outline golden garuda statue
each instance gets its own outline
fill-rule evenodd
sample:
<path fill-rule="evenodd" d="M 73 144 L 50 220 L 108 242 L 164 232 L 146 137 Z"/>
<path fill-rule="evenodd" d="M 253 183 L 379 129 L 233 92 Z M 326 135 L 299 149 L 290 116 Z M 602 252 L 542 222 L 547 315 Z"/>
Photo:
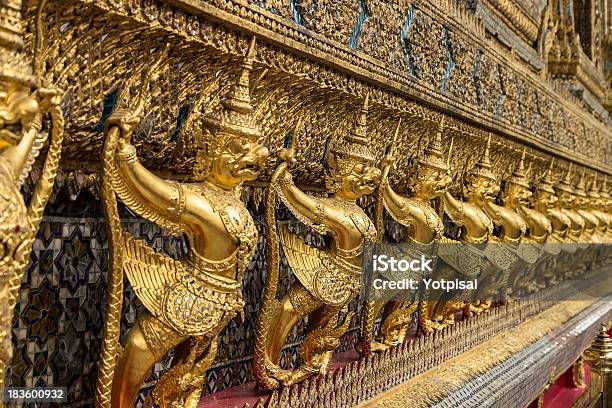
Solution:
<path fill-rule="evenodd" d="M 593 243 L 603 244 L 610 243 L 610 238 L 607 233 L 607 228 L 608 214 L 604 211 L 605 207 L 605 197 L 601 197 L 604 192 L 605 184 L 605 178 L 603 186 L 598 186 L 597 177 L 597 172 L 594 175 L 587 193 L 588 197 L 586 205 L 587 210 L 595 217 L 596 225 L 596 229 L 592 238 Z"/>
<path fill-rule="evenodd" d="M 431 201 L 445 192 L 453 181 L 448 174 L 448 164 L 445 160 L 442 149 L 442 134 L 444 127 L 444 116 L 431 142 L 415 161 L 409 176 L 409 186 L 414 196 L 404 197 L 395 192 L 390 185 L 387 177 L 395 159 L 391 150 L 381 162 L 383 176 L 379 191 L 384 208 L 396 222 L 407 227 L 406 244 L 411 257 L 416 258 L 424 254 L 432 254 L 434 249 L 433 244 L 438 241 L 450 241 L 444 237 L 444 226 L 437 212 L 431 205 Z M 407 300 L 389 301 L 367 301 L 364 310 L 362 329 L 362 352 L 380 351 L 403 342 L 413 313 L 419 308 L 418 300 Z M 434 327 L 439 328 L 440 322 L 433 322 L 431 316 L 427 316 L 427 307 L 421 307 L 421 324 L 427 332 Z M 374 322 L 382 309 L 381 341 L 374 341 Z M 376 218 L 379 237 L 383 234 L 382 209 L 377 210 Z"/>
<path fill-rule="evenodd" d="M 532 292 L 550 285 L 554 284 L 558 281 L 558 277 L 556 273 L 556 265 L 558 261 L 558 256 L 564 248 L 576 250 L 574 245 L 562 245 L 571 241 L 568 237 L 571 221 L 564 211 L 558 207 L 558 197 L 554 188 L 554 180 L 553 176 L 554 162 L 554 158 L 551 160 L 548 168 L 535 186 L 534 204 L 533 209 L 539 213 L 545 215 L 550 221 L 552 230 L 547 236 L 543 246 L 543 254 L 534 267 L 534 272 L 532 276 L 525 279 L 518 285 L 527 291 Z M 534 235 L 530 230 L 530 236 Z"/>
<path fill-rule="evenodd" d="M 519 162 L 511 176 L 507 181 L 501 196 L 504 210 L 513 210 L 517 215 L 518 225 L 522 228 L 520 240 L 514 247 L 517 258 L 511 270 L 506 290 L 507 294 L 520 292 L 527 286 L 532 277 L 535 266 L 543 251 L 543 246 L 548 236 L 552 231 L 551 221 L 542 213 L 530 208 L 533 195 L 525 164 L 526 154 L 526 148 L 524 148 Z M 519 284 L 520 279 L 524 282 Z M 522 286 L 521 290 L 517 287 Z"/>
<path fill-rule="evenodd" d="M 364 242 L 375 242 L 377 234 L 374 225 L 367 215 L 356 203 L 357 199 L 374 191 L 380 182 L 381 171 L 374 166 L 375 156 L 370 152 L 366 126 L 368 102 L 367 96 L 355 127 L 351 133 L 340 140 L 334 141 L 324 158 L 328 172 L 326 184 L 333 195 L 326 198 L 316 198 L 301 191 L 293 183 L 291 173 L 286 169 L 294 160 L 293 148 L 283 150 L 280 155 L 282 162 L 275 172 L 271 182 L 267 205 L 268 241 L 270 258 L 265 289 L 257 327 L 254 368 L 258 385 L 267 390 L 295 383 L 311 375 L 325 372 L 334 350 L 338 347 L 341 335 L 347 330 L 352 313 L 339 325 L 339 312 L 346 310 L 349 301 L 355 298 L 361 290 L 362 254 Z M 277 239 L 274 212 L 276 195 L 299 220 L 320 233 L 329 233 L 332 240 L 331 248 L 323 251 L 310 246 L 284 228 L 280 229 Z M 300 320 L 307 316 L 311 328 L 300 348 L 302 364 L 293 371 L 282 370 L 279 364 L 281 350 L 290 331 Z M 278 282 L 278 239 L 296 280 L 282 300 L 276 298 Z"/>
<path fill-rule="evenodd" d="M 492 221 L 494 225 L 500 227 L 499 236 L 494 236 L 489 238 L 489 242 L 498 242 L 516 244 L 520 241 L 521 237 L 526 233 L 527 225 L 522 217 L 517 212 L 510 208 L 502 206 L 496 204 L 496 199 L 501 189 L 497 180 L 491 170 L 490 158 L 486 151 L 490 150 L 491 137 L 489 136 L 485 153 L 480 163 L 476 166 L 475 179 L 480 179 L 480 184 L 486 187 L 477 187 L 472 189 L 471 200 L 477 205 L 482 208 Z M 526 183 L 525 179 L 524 162 L 521 169 L 520 163 L 509 184 L 513 186 L 506 193 L 516 193 L 524 191 L 516 188 Z"/>
<path fill-rule="evenodd" d="M 181 359 L 159 380 L 153 393 L 153 401 L 161 407 L 180 406 L 195 407 L 199 400 L 205 372 L 215 356 L 217 335 L 235 315 L 243 311 L 242 277 L 255 249 L 257 234 L 253 219 L 237 195 L 243 182 L 257 179 L 267 160 L 268 150 L 259 143 L 260 131 L 255 121 L 250 97 L 249 76 L 253 66 L 255 43 L 254 38 L 241 65 L 239 77 L 216 111 L 202 120 L 208 136 L 199 141 L 201 152 L 197 157 L 198 165 L 204 169 L 203 180 L 193 183 L 181 183 L 160 178 L 141 165 L 130 139 L 144 107 L 143 96 L 148 90 L 148 79 L 143 80 L 138 106 L 133 112 L 118 110 L 107 119 L 103 163 L 103 201 L 110 230 L 110 249 L 111 271 L 104 343 L 97 393 L 98 406 L 126 407 L 131 406 L 142 383 L 155 363 L 180 344 L 185 344 Z M 155 252 L 142 241 L 134 239 L 120 224 L 115 194 L 131 209 L 173 234 L 184 234 L 190 251 L 184 258 L 176 260 Z M 136 294 L 146 309 L 130 331 L 123 349 L 118 344 L 121 309 L 123 272 L 127 276 Z"/>
<path fill-rule="evenodd" d="M 521 154 L 521 158 L 509 180 L 503 195 L 503 205 L 496 204 L 497 194 L 500 190 L 499 183 L 491 171 L 491 166 L 489 156 L 486 152 L 478 166 L 477 176 L 487 179 L 484 184 L 490 183 L 488 191 L 482 191 L 477 188 L 473 190 L 472 201 L 484 210 L 487 215 L 498 228 L 499 234 L 491 236 L 485 251 L 486 258 L 489 262 L 483 269 L 484 276 L 479 283 L 489 293 L 484 293 L 485 298 L 497 295 L 505 296 L 513 279 L 512 277 L 522 273 L 527 264 L 533 264 L 540 254 L 527 245 L 520 244 L 523 237 L 527 232 L 527 224 L 521 212 L 516 211 L 515 207 L 521 203 L 526 205 L 531 195 L 525 169 L 525 151 Z M 490 307 L 490 300 L 469 305 L 469 312 L 478 313 Z M 486 150 L 490 149 L 490 136 L 488 137 Z M 497 288 L 505 293 L 496 292 Z"/>
<path fill-rule="evenodd" d="M 444 211 L 453 223 L 461 227 L 460 240 L 470 244 L 461 246 L 462 251 L 453 251 L 451 246 L 447 245 L 440 248 L 439 255 L 444 262 L 461 274 L 473 278 L 481 275 L 483 270 L 487 270 L 491 274 L 494 269 L 502 269 L 507 266 L 504 257 L 496 256 L 493 248 L 486 244 L 495 240 L 493 222 L 485 210 L 485 202 L 492 200 L 497 196 L 500 190 L 490 162 L 490 155 L 491 139 L 489 135 L 486 142 L 483 154 L 478 162 L 465 174 L 463 182 L 463 192 L 466 201 L 457 200 L 448 190 L 441 196 Z M 443 317 L 446 325 L 454 321 L 454 314 L 463 307 L 465 303 L 458 301 L 438 302 L 437 309 L 444 308 Z M 482 300 L 465 305 L 466 311 L 470 313 L 478 313 L 490 307 L 491 301 Z M 436 312 L 430 312 L 432 316 L 441 315 Z"/>
<path fill-rule="evenodd" d="M 599 222 L 597 217 L 589 210 L 589 203 L 592 201 L 588 195 L 585 176 L 586 176 L 586 170 L 584 167 L 580 178 L 574 190 L 576 197 L 574 203 L 574 207 L 577 213 L 583 218 L 585 226 L 583 233 L 583 241 L 592 242 Z"/>
<path fill-rule="evenodd" d="M 485 243 L 493 236 L 493 223 L 482 208 L 477 203 L 488 197 L 496 197 L 500 189 L 496 182 L 496 179 L 491 170 L 490 155 L 490 138 L 488 138 L 482 158 L 466 175 L 465 180 L 464 191 L 463 191 L 466 201 L 462 201 L 455 198 L 449 191 L 445 191 L 441 197 L 445 213 L 450 217 L 451 221 L 461 228 L 459 239 L 468 243 L 476 244 Z"/>
<path fill-rule="evenodd" d="M 560 247 L 558 244 L 568 242 L 568 237 L 571 220 L 557 205 L 559 199 L 554 188 L 553 170 L 554 166 L 554 159 L 553 157 L 548 168 L 540 180 L 536 185 L 536 191 L 534 201 L 534 210 L 544 215 L 550 220 L 552 229 L 551 233 L 546 238 L 546 243 L 552 245 L 545 245 L 546 249 L 556 256 L 560 251 Z M 535 230 L 530 232 L 530 236 L 533 237 Z"/>
<path fill-rule="evenodd" d="M 533 195 L 525 167 L 526 148 L 524 148 L 519 162 L 511 176 L 508 180 L 502 195 L 503 207 L 514 211 L 517 215 L 513 223 L 507 223 L 516 226 L 510 232 L 514 234 L 519 233 L 521 242 L 545 243 L 548 236 L 552 231 L 552 226 L 550 220 L 543 214 L 531 208 L 530 208 Z M 508 240 L 508 232 L 504 229 L 504 239 Z M 507 218 L 513 220 L 512 216 Z"/>
<path fill-rule="evenodd" d="M 29 60 L 21 51 L 23 44 L 22 36 L 21 1 L 9 0 L 0 3 L 0 395 L 3 395 L 5 370 L 12 356 L 11 326 L 14 309 L 25 270 L 44 209 L 51 194 L 60 159 L 64 129 L 64 122 L 60 105 L 62 93 L 45 83 L 42 76 L 43 72 L 38 56 L 40 47 L 45 39 L 43 29 L 37 29 L 34 75 Z M 49 139 L 48 148 L 42 171 L 28 206 L 19 190 L 30 172 L 35 160 Z M 44 124 L 49 118 L 49 125 Z"/>
<path fill-rule="evenodd" d="M 585 225 L 584 219 L 577 212 L 574 207 L 576 197 L 574 189 L 572 186 L 572 163 L 570 163 L 569 167 L 563 179 L 558 183 L 554 187 L 558 197 L 557 206 L 562 213 L 569 218 L 570 222 L 568 233 L 568 242 L 579 245 L 569 245 L 562 247 L 564 248 L 569 247 L 565 250 L 574 251 L 579 247 L 583 249 L 584 245 L 578 244 L 583 242 L 583 238 L 582 235 L 584 231 Z"/>
<path fill-rule="evenodd" d="M 538 186 L 536 196 L 531 190 L 531 186 L 524 169 L 525 150 L 522 151 L 521 161 L 509 181 L 508 186 L 503 198 L 504 206 L 514 209 L 525 221 L 527 225 L 527 230 L 522 238 L 522 242 L 542 244 L 546 243 L 553 231 L 552 223 L 548 216 L 548 212 L 553 208 L 552 205 L 556 200 L 552 186 L 548 180 L 550 176 L 548 170 Z M 543 207 L 538 207 L 537 202 L 543 203 Z"/>
<path fill-rule="evenodd" d="M 591 238 L 591 242 L 593 243 L 591 253 L 592 267 L 597 267 L 605 265 L 609 259 L 611 253 L 608 244 L 612 241 L 607 233 L 607 228 L 608 214 L 603 211 L 605 203 L 605 193 L 602 193 L 602 188 L 597 183 L 597 173 L 595 173 L 587 193 L 588 198 L 583 211 L 587 211 L 593 218 L 596 223 L 595 230 Z M 603 187 L 605 187 L 605 178 L 604 183 Z"/>
<path fill-rule="evenodd" d="M 581 253 L 589 246 L 591 239 L 591 235 L 595 227 L 593 222 L 590 222 L 587 229 L 587 220 L 578 211 L 581 204 L 586 197 L 586 193 L 584 184 L 584 180 L 580 180 L 574 188 L 572 185 L 572 164 L 571 162 L 564 178 L 554 187 L 559 199 L 557 203 L 560 210 L 569 218 L 570 222 L 568 237 L 568 241 L 569 245 L 563 245 L 562 248 L 566 254 L 560 254 L 560 260 L 569 257 L 575 256 L 574 253 Z M 583 263 L 576 267 L 572 266 L 566 262 L 558 262 L 557 275 L 563 278 L 570 278 L 581 274 L 587 266 Z"/>

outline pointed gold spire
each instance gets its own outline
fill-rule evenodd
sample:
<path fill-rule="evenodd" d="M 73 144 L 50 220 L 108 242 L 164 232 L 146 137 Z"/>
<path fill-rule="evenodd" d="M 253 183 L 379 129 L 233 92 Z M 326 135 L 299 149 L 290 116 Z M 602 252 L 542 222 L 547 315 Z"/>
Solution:
<path fill-rule="evenodd" d="M 482 161 L 483 165 L 487 164 L 486 165 L 490 168 L 491 167 L 490 160 L 491 137 L 491 134 L 490 133 L 488 137 L 486 143 L 485 150 Z"/>
<path fill-rule="evenodd" d="M 602 323 L 599 332 L 589 348 L 584 351 L 584 359 L 590 366 L 592 371 L 601 374 L 608 373 L 612 364 L 612 340 L 608 334 L 608 327 Z"/>
<path fill-rule="evenodd" d="M 448 166 L 444 159 L 444 156 L 442 148 L 442 133 L 444 129 L 445 121 L 444 115 L 438 125 L 437 130 L 433 138 L 422 154 L 417 160 L 418 164 L 446 172 L 448 170 Z"/>
<path fill-rule="evenodd" d="M 555 195 L 555 191 L 553 187 L 554 183 L 553 175 L 554 161 L 554 156 L 550 162 L 549 166 L 544 175 L 538 184 L 537 187 L 538 190 L 545 191 Z"/>
<path fill-rule="evenodd" d="M 485 147 L 484 153 L 479 162 L 476 163 L 474 167 L 468 173 L 473 176 L 477 176 L 489 179 L 489 180 L 496 181 L 496 178 L 492 171 L 491 172 L 492 167 L 490 159 L 491 139 L 491 134 L 489 134 Z"/>
<path fill-rule="evenodd" d="M 570 162 L 567 172 L 566 172 L 564 177 L 555 187 L 556 190 L 563 191 L 572 194 L 574 194 L 574 190 L 572 186 L 572 168 L 573 164 L 574 163 Z"/>
<path fill-rule="evenodd" d="M 366 94 L 362 107 L 358 115 L 356 124 L 351 134 L 350 139 L 355 142 L 361 144 L 368 144 L 367 135 L 367 119 L 369 104 L 369 94 Z"/>
<path fill-rule="evenodd" d="M 214 112 L 209 116 L 203 119 L 204 124 L 213 130 L 217 130 L 232 136 L 244 137 L 252 140 L 256 140 L 261 137 L 260 129 L 255 122 L 253 114 L 254 109 L 251 102 L 250 89 L 250 75 L 252 71 L 255 52 L 256 38 L 252 37 L 248 50 L 240 65 L 240 72 L 237 79 L 221 102 L 221 108 Z"/>
<path fill-rule="evenodd" d="M 594 172 L 594 175 L 592 181 L 588 190 L 587 195 L 591 198 L 600 198 L 599 189 L 597 185 L 597 172 Z"/>
<path fill-rule="evenodd" d="M 451 139 L 451 141 L 447 157 L 446 165 L 447 169 L 450 169 L 450 160 L 451 160 L 454 143 L 454 136 L 452 136 Z"/>
<path fill-rule="evenodd" d="M 376 160 L 369 147 L 370 142 L 367 132 L 367 120 L 369 101 L 369 94 L 367 94 L 361 109 L 357 116 L 356 124 L 350 134 L 337 141 L 334 146 L 330 149 L 330 152 L 340 157 L 353 159 L 362 162 L 372 163 Z"/>
<path fill-rule="evenodd" d="M 610 198 L 610 194 L 608 190 L 607 183 L 607 175 L 604 175 L 604 177 L 603 181 L 599 190 L 599 196 L 602 198 L 608 199 Z"/>
<path fill-rule="evenodd" d="M 241 70 L 238 79 L 226 96 L 221 102 L 226 109 L 229 109 L 243 113 L 249 113 L 253 111 L 253 106 L 251 105 L 250 90 L 250 76 L 253 66 L 253 61 L 255 50 L 256 37 L 253 37 L 250 43 L 246 54 L 241 64 Z"/>
<path fill-rule="evenodd" d="M 402 121 L 401 117 L 400 117 L 397 124 L 396 129 L 394 133 L 393 142 L 397 141 L 398 136 L 400 131 Z"/>
<path fill-rule="evenodd" d="M 526 188 L 530 188 L 529 182 L 526 175 L 525 167 L 526 149 L 526 145 L 523 149 L 520 161 L 513 173 L 509 181 L 511 183 L 522 186 Z"/>
<path fill-rule="evenodd" d="M 583 168 L 583 170 L 580 178 L 577 184 L 574 189 L 574 193 L 578 196 L 582 197 L 586 197 L 587 196 L 586 187 L 586 182 L 585 178 L 586 172 L 586 168 Z"/>

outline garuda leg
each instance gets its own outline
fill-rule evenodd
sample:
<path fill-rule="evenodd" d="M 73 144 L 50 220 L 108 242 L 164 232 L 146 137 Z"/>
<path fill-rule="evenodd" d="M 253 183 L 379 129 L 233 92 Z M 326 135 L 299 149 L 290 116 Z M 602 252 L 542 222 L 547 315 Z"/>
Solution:
<path fill-rule="evenodd" d="M 124 408 L 131 407 L 142 384 L 149 374 L 155 363 L 160 360 L 171 350 L 188 338 L 180 334 L 148 313 L 146 313 L 138 319 L 136 324 L 129 332 L 123 352 L 119 358 L 113 380 L 112 401 L 111 405 L 115 408 Z"/>

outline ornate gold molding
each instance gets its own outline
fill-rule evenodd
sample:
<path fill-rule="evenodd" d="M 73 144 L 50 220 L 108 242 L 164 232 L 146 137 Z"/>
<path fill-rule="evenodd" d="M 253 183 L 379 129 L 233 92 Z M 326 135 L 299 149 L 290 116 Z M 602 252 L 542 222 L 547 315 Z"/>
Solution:
<path fill-rule="evenodd" d="M 501 17 L 503 21 L 517 33 L 526 43 L 531 44 L 537 42 L 539 29 L 540 29 L 540 22 L 532 17 L 529 13 L 525 11 L 520 3 L 512 0 L 485 0 L 485 4 L 497 15 Z"/>
<path fill-rule="evenodd" d="M 169 34 L 168 42 L 176 44 L 176 37 L 182 38 L 180 48 L 185 56 L 200 49 L 201 63 L 182 61 L 181 66 L 202 72 L 204 77 L 193 74 L 197 82 L 211 78 L 218 67 L 207 65 L 216 59 L 215 53 L 238 55 L 245 46 L 233 29 L 255 32 L 267 41 L 260 48 L 257 59 L 270 72 L 277 72 L 278 66 L 287 75 L 284 79 L 287 83 L 296 80 L 306 86 L 325 85 L 326 89 L 346 92 L 358 97 L 370 93 L 373 104 L 385 106 L 387 114 L 406 116 L 406 122 L 422 121 L 426 123 L 440 116 L 425 106 L 408 101 L 407 97 L 416 98 L 464 119 L 450 121 L 450 127 L 463 130 L 465 134 L 480 133 L 479 128 L 485 127 L 510 138 L 571 160 L 578 158 L 590 166 L 606 172 L 610 171 L 603 157 L 596 159 L 576 155 L 586 150 L 586 139 L 593 138 L 592 144 L 607 145 L 609 130 L 575 103 L 561 96 L 549 85 L 501 51 L 488 50 L 488 42 L 457 22 L 469 21 L 466 13 L 456 12 L 457 18 L 447 18 L 443 10 L 427 4 L 418 5 L 429 18 L 446 23 L 458 42 L 465 42 L 473 48 L 486 47 L 491 62 L 481 68 L 486 72 L 495 72 L 495 63 L 507 68 L 509 78 L 520 78 L 526 85 L 527 95 L 521 99 L 531 109 L 540 104 L 533 117 L 528 114 L 523 118 L 527 127 L 517 126 L 518 105 L 508 102 L 507 112 L 496 117 L 482 109 L 476 109 L 404 73 L 389 68 L 383 62 L 363 53 L 332 41 L 256 6 L 239 2 L 220 3 L 210 2 L 199 3 L 181 2 L 183 10 L 159 3 L 151 2 L 145 7 L 137 3 L 100 1 L 89 3 L 73 3 L 73 8 L 84 8 L 81 13 L 94 15 L 100 23 L 115 15 L 118 21 L 128 21 L 150 38 L 159 38 Z M 99 116 L 77 118 L 80 126 L 74 129 L 79 141 L 75 141 L 71 150 L 82 143 L 95 152 L 99 143 L 99 136 L 85 131 L 84 125 L 97 121 Z M 120 78 L 127 74 L 119 58 L 118 67 L 101 65 L 97 69 L 108 70 Z M 517 90 L 510 86 L 513 80 L 508 80 L 505 101 L 518 100 Z M 190 97 L 188 92 L 178 89 L 178 95 L 169 89 L 162 91 L 162 95 L 173 93 L 172 99 Z M 483 82 L 483 87 L 497 88 L 498 79 L 492 77 Z M 96 100 L 101 101 L 109 89 L 96 89 Z M 160 133 L 147 140 L 155 142 L 168 136 Z M 256 89 L 255 98 L 264 98 L 274 103 L 274 97 L 259 96 Z M 174 124 L 166 122 L 162 125 L 168 133 Z M 180 57 L 171 51 L 172 60 L 179 64 Z M 155 160 L 169 160 L 167 148 L 164 155 Z M 79 18 L 73 17 L 68 28 L 76 25 Z M 301 96 L 293 94 L 292 103 L 299 101 Z M 168 121 L 173 114 L 156 120 Z M 541 126 L 540 130 L 532 131 L 527 128 Z M 268 86 L 264 76 L 261 89 Z M 138 38 L 129 47 L 138 47 Z M 109 26 L 108 31 L 111 39 L 114 30 Z M 563 147 L 564 143 L 575 147 Z"/>

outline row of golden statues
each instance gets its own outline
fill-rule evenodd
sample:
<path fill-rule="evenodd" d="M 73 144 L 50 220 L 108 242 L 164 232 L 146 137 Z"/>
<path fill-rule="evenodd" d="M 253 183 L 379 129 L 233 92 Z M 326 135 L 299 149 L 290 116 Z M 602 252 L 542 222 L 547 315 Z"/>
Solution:
<path fill-rule="evenodd" d="M 479 163 L 466 173 L 462 200 L 450 194 L 449 164 L 442 149 L 443 120 L 426 151 L 416 159 L 407 181 L 413 195 L 406 197 L 394 192 L 387 179 L 394 163 L 393 144 L 378 166 L 369 146 L 367 127 L 368 101 L 366 97 L 351 133 L 329 145 L 325 156 L 327 197 L 316 197 L 299 189 L 292 181 L 291 167 L 295 162 L 294 140 L 279 152 L 278 164 L 269 184 L 266 206 L 268 260 L 262 304 L 257 325 L 254 367 L 258 386 L 269 390 L 293 384 L 325 370 L 352 318 L 346 307 L 362 290 L 362 256 L 365 243 L 383 240 L 382 210 L 407 228 L 407 241 L 420 245 L 424 253 L 436 242 L 458 242 L 444 235 L 443 213 L 462 230 L 458 241 L 477 244 L 505 242 L 518 248 L 505 256 L 512 262 L 534 263 L 542 255 L 519 249 L 520 243 L 569 243 L 574 244 L 609 243 L 612 238 L 612 204 L 606 184 L 593 179 L 588 189 L 584 172 L 574 187 L 570 168 L 558 184 L 552 177 L 553 162 L 538 182 L 533 196 L 523 154 L 503 192 L 492 170 L 489 138 Z M 161 178 L 141 165 L 131 138 L 141 119 L 157 65 L 144 75 L 134 107 L 117 109 L 106 121 L 102 165 L 102 199 L 109 229 L 110 264 L 107 309 L 96 400 L 99 407 L 130 407 L 154 364 L 174 349 L 174 364 L 156 385 L 151 399 L 160 406 L 197 406 L 206 371 L 215 356 L 217 335 L 243 309 L 242 276 L 254 253 L 258 237 L 254 221 L 238 194 L 243 183 L 257 180 L 270 156 L 253 114 L 249 83 L 255 44 L 254 38 L 241 64 L 238 79 L 216 110 L 201 121 L 209 134 L 198 141 L 197 165 L 202 176 L 191 184 Z M 59 163 L 63 131 L 61 92 L 48 86 L 33 74 L 20 77 L 5 63 L 0 80 L 0 202 L 2 206 L 0 280 L 0 386 L 10 357 L 10 321 L 27 261 Z M 490 303 L 432 302 L 369 302 L 364 307 L 361 351 L 366 354 L 403 342 L 414 311 L 419 310 L 419 325 L 426 334 L 452 324 L 456 310 L 477 313 L 490 307 Z M 133 237 L 121 225 L 117 204 L 118 198 L 133 211 L 171 233 L 185 236 L 190 252 L 179 260 L 162 255 Z M 331 247 L 325 250 L 315 249 L 275 220 L 275 210 L 280 202 L 300 221 L 317 232 L 331 236 Z M 300 348 L 302 364 L 291 372 L 280 367 L 280 353 L 290 332 L 306 316 L 310 329 Z M 145 309 L 121 346 L 119 340 L 125 275 Z M 19 187 L 50 133 L 50 141 L 43 171 L 29 206 L 25 206 Z M 284 297 L 278 299 L 280 247 L 296 279 Z M 0 32 L 0 45 L 11 52 L 21 47 L 18 27 Z M 376 194 L 376 215 L 374 223 L 356 201 L 363 196 Z M 500 257 L 491 255 L 485 248 L 473 258 L 494 268 Z M 374 337 L 374 320 L 382 312 L 381 336 Z M 301 137 L 299 123 L 292 132 L 292 139 Z"/>
<path fill-rule="evenodd" d="M 351 133 L 327 147 L 326 159 L 328 197 L 315 197 L 299 189 L 293 182 L 290 168 L 295 162 L 294 139 L 279 153 L 278 165 L 269 183 L 266 208 L 268 259 L 264 293 L 256 332 L 254 368 L 258 386 L 269 390 L 296 383 L 325 370 L 351 319 L 346 306 L 361 293 L 362 254 L 365 243 L 381 241 L 382 207 L 399 223 L 408 227 L 408 241 L 423 245 L 423 252 L 433 242 L 454 242 L 445 236 L 441 215 L 430 203 L 438 197 L 443 212 L 462 230 L 459 240 L 471 243 L 506 243 L 475 256 L 477 261 L 497 268 L 508 267 L 519 258 L 532 263 L 541 255 L 518 249 L 513 253 L 492 253 L 520 243 L 605 243 L 612 238 L 610 203 L 606 186 L 593 181 L 587 191 L 584 174 L 576 186 L 572 185 L 571 168 L 559 184 L 552 179 L 552 165 L 539 182 L 533 200 L 523 155 L 502 194 L 502 205 L 495 203 L 501 188 L 492 170 L 489 138 L 480 161 L 466 175 L 463 201 L 450 194 L 449 166 L 441 147 L 443 123 L 408 177 L 413 196 L 403 197 L 392 190 L 387 178 L 393 164 L 393 152 L 388 153 L 377 168 L 374 154 L 370 151 L 366 122 L 369 107 L 367 96 Z M 270 154 L 259 142 L 262 136 L 253 115 L 249 82 L 255 43 L 253 39 L 236 82 L 215 111 L 202 120 L 210 136 L 201 141 L 198 168 L 204 169 L 202 179 L 194 183 L 180 183 L 160 178 L 141 165 L 130 139 L 143 111 L 142 99 L 133 110 L 117 110 L 106 120 L 106 139 L 103 156 L 103 199 L 110 229 L 111 264 L 108 307 L 97 403 L 117 407 L 129 407 L 154 364 L 172 350 L 176 353 L 172 368 L 157 382 L 152 400 L 160 406 L 197 406 L 206 370 L 213 360 L 217 335 L 244 306 L 241 290 L 242 275 L 254 252 L 257 234 L 252 217 L 238 196 L 240 185 L 257 179 Z M 428 333 L 452 324 L 456 310 L 477 313 L 490 307 L 490 302 L 482 301 L 467 305 L 463 302 L 421 302 L 413 305 L 400 302 L 368 302 L 363 320 L 361 351 L 367 354 L 402 342 L 414 310 L 419 307 L 421 328 Z M 184 234 L 189 244 L 190 254 L 178 260 L 161 255 L 129 235 L 120 225 L 117 207 L 117 197 L 136 213 L 175 234 Z M 124 272 L 146 309 L 129 333 L 123 348 L 118 343 Z M 278 200 L 301 222 L 332 239 L 329 249 L 321 250 L 310 246 L 275 220 Z M 309 331 L 300 348 L 301 365 L 291 372 L 280 367 L 280 353 L 291 330 L 307 316 Z M 296 279 L 284 297 L 278 298 L 280 247 Z M 378 191 L 379 203 L 375 224 L 357 203 L 357 199 Z M 373 331 L 374 319 L 383 310 L 382 337 L 376 342 Z M 300 137 L 299 123 L 292 132 L 293 139 Z M 140 94 L 146 94 L 147 80 Z"/>

